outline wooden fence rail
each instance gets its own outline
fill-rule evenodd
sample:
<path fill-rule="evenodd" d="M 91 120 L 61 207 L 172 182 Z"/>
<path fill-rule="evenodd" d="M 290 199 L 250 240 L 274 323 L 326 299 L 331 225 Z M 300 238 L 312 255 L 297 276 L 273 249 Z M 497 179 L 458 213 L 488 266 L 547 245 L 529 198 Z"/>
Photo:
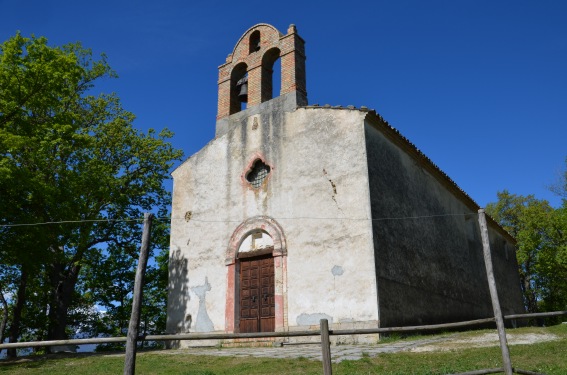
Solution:
<path fill-rule="evenodd" d="M 276 332 L 256 333 L 221 333 L 201 334 L 197 333 L 177 334 L 153 335 L 139 336 L 137 341 L 158 341 L 189 340 L 232 339 L 261 338 L 273 338 L 296 337 L 319 336 L 320 330 L 310 330 L 308 331 Z M 375 328 L 365 329 L 343 330 L 329 330 L 330 336 L 366 334 L 394 333 L 413 332 L 422 332 L 486 324 L 495 322 L 495 318 L 486 318 L 452 323 L 429 325 Z M 0 350 L 4 349 L 13 348 L 21 349 L 24 348 L 45 347 L 65 345 L 78 345 L 112 343 L 119 343 L 127 341 L 127 336 L 122 337 L 91 338 L 81 339 L 58 340 L 9 343 L 0 344 Z M 527 319 L 567 315 L 567 311 L 556 311 L 556 312 L 521 314 L 508 315 L 504 316 L 504 320 L 521 319 Z"/>
<path fill-rule="evenodd" d="M 309 330 L 307 331 L 243 333 L 196 333 L 153 335 L 139 336 L 137 341 L 171 341 L 229 339 L 268 338 L 303 337 L 314 336 L 321 336 L 321 330 Z M 333 336 L 367 334 L 421 332 L 440 330 L 487 324 L 496 322 L 494 318 L 481 319 L 442 324 L 428 325 L 374 328 L 346 330 L 329 330 L 329 335 Z M 112 337 L 60 340 L 7 343 L 0 344 L 0 349 L 17 348 L 17 349 L 28 348 L 73 345 L 100 344 L 107 343 L 120 343 L 128 341 L 125 335 L 124 337 Z M 554 312 L 507 315 L 503 318 L 507 320 L 516 319 L 529 319 L 539 317 L 547 317 L 567 315 L 567 311 L 558 311 Z"/>
<path fill-rule="evenodd" d="M 203 334 L 197 333 L 154 335 L 139 336 L 136 341 L 171 341 L 225 339 L 273 338 L 321 336 L 323 367 L 323 374 L 332 375 L 331 360 L 331 353 L 329 343 L 329 336 L 388 333 L 419 332 L 432 331 L 495 323 L 495 318 L 488 318 L 451 323 L 427 325 L 345 330 L 330 330 L 326 319 L 321 320 L 321 325 L 319 330 L 284 332 L 247 333 L 217 333 Z M 77 345 L 127 342 L 127 337 L 109 337 L 105 338 L 96 338 L 61 340 L 26 342 L 0 344 L 0 349 L 15 348 L 27 348 L 69 345 Z M 557 311 L 544 313 L 518 314 L 504 316 L 504 320 L 540 318 L 567 315 L 567 311 Z M 505 368 L 494 368 L 467 372 L 453 375 L 476 375 L 501 373 L 505 372 Z M 517 374 L 534 375 L 544 375 L 539 373 L 513 368 L 513 372 Z"/>
<path fill-rule="evenodd" d="M 197 340 L 265 338 L 303 337 L 312 336 L 321 336 L 321 330 L 309 330 L 307 331 L 277 332 L 239 333 L 214 333 L 206 334 L 192 333 L 180 334 L 148 335 L 138 337 L 138 341 L 152 341 Z M 494 318 L 488 318 L 451 323 L 431 325 L 377 328 L 346 330 L 329 330 L 329 334 L 334 336 L 343 335 L 372 334 L 387 333 L 428 331 L 455 328 L 485 324 L 495 322 Z M 127 341 L 127 337 L 109 337 L 107 338 L 95 338 L 79 339 L 59 340 L 24 342 L 0 344 L 0 349 L 15 348 L 28 348 L 67 345 L 99 344 L 106 343 L 119 343 Z"/>
<path fill-rule="evenodd" d="M 567 315 L 567 311 L 556 311 L 554 312 L 537 313 L 521 314 L 506 315 L 505 314 L 504 319 L 508 320 L 519 319 L 529 319 L 543 317 L 549 317 L 556 316 Z"/>

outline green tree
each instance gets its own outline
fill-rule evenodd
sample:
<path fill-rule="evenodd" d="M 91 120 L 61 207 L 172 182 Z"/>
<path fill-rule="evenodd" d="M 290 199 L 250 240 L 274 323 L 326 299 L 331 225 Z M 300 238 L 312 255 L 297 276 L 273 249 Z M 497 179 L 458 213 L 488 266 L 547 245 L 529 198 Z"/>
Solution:
<path fill-rule="evenodd" d="M 567 208 L 567 159 L 566 157 L 565 164 L 565 168 L 560 175 L 555 184 L 554 184 L 550 186 L 550 190 L 556 194 L 557 195 L 563 198 L 563 208 Z"/>
<path fill-rule="evenodd" d="M 4 340 L 6 328 L 8 322 L 9 314 L 9 308 L 8 301 L 6 297 L 8 295 L 12 292 L 13 283 L 9 280 L 14 280 L 14 270 L 12 267 L 2 264 L 0 267 L 0 310 L 1 314 L 0 323 L 0 343 L 5 341 Z"/>
<path fill-rule="evenodd" d="M 6 225 L 39 222 L 78 221 L 74 223 L 61 223 L 40 227 L 2 227 L 3 238 L 0 242 L 0 260 L 19 268 L 19 285 L 11 325 L 11 341 L 17 339 L 20 330 L 18 326 L 26 300 L 30 276 L 44 279 L 37 283 L 47 295 L 47 339 L 67 338 L 70 313 L 80 296 L 76 290 L 83 268 L 96 257 L 90 255 L 103 248 L 118 248 L 140 242 L 141 229 L 139 220 L 125 221 L 124 218 L 141 219 L 145 211 L 157 212 L 158 216 L 166 215 L 170 197 L 163 185 L 175 160 L 180 160 L 182 152 L 173 148 L 167 141 L 173 134 L 166 129 L 157 134 L 153 129 L 144 134 L 133 127 L 134 115 L 122 108 L 119 98 L 114 94 L 91 95 L 96 80 L 117 77 L 108 64 L 104 55 L 95 61 L 91 51 L 77 43 L 56 47 L 49 46 L 46 38 L 26 38 L 18 34 L 0 45 L 0 197 L 0 224 Z"/>
<path fill-rule="evenodd" d="M 547 201 L 536 199 L 533 195 L 525 196 L 512 194 L 505 190 L 498 193 L 498 202 L 487 205 L 487 212 L 511 234 L 517 239 L 517 256 L 525 304 L 529 312 L 537 312 L 541 310 L 564 310 L 567 306 L 567 263 L 565 262 L 567 255 L 565 232 L 567 228 L 563 210 L 557 210 L 550 206 Z"/>
<path fill-rule="evenodd" d="M 104 314 L 89 328 L 94 336 L 126 336 L 131 313 L 132 299 L 132 293 L 138 257 L 134 243 L 133 246 L 110 247 L 107 251 L 98 253 L 97 260 L 90 263 L 86 268 L 82 278 L 85 284 L 85 290 L 89 290 L 88 294 L 92 296 L 94 303 L 104 310 Z M 165 332 L 168 264 L 168 250 L 169 244 L 165 242 L 169 237 L 165 234 L 169 229 L 169 223 L 155 220 L 152 231 L 154 238 L 164 240 L 151 245 L 153 252 L 159 251 L 153 262 L 148 265 L 144 281 L 140 331 L 141 335 L 157 334 Z M 123 349 L 125 344 L 102 344 L 96 348 L 100 351 Z M 147 346 L 147 342 L 142 343 Z"/>
<path fill-rule="evenodd" d="M 562 198 L 562 207 L 555 209 L 555 223 L 556 255 L 553 263 L 550 267 L 555 267 L 558 271 L 550 287 L 554 298 L 550 298 L 546 303 L 546 308 L 551 309 L 567 309 L 567 157 L 565 160 L 565 167 L 557 182 L 549 189 Z"/>

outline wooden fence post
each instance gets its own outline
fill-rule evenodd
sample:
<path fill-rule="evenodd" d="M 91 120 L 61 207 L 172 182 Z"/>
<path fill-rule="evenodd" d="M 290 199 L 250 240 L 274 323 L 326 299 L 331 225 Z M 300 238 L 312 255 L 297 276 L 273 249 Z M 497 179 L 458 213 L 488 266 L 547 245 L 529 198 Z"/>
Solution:
<path fill-rule="evenodd" d="M 321 342 L 322 352 L 323 374 L 326 375 L 332 375 L 331 359 L 330 344 L 328 324 L 328 319 L 320 319 Z"/>
<path fill-rule="evenodd" d="M 135 371 L 135 364 L 137 343 L 140 320 L 142 299 L 143 293 L 142 289 L 149 252 L 150 234 L 153 215 L 149 213 L 144 213 L 144 224 L 143 228 L 142 241 L 137 269 L 135 277 L 134 292 L 132 306 L 131 318 L 129 324 L 127 337 L 125 358 L 124 367 L 124 375 L 134 375 Z"/>
<path fill-rule="evenodd" d="M 506 335 L 503 318 L 499 302 L 491 257 L 491 252 L 485 213 L 484 209 L 478 209 L 479 219 L 478 217 L 479 222 L 483 246 L 484 259 L 486 268 L 487 276 L 492 303 L 494 315 L 497 326 L 503 360 L 504 370 L 506 375 L 512 375 L 513 373 L 508 345 Z"/>

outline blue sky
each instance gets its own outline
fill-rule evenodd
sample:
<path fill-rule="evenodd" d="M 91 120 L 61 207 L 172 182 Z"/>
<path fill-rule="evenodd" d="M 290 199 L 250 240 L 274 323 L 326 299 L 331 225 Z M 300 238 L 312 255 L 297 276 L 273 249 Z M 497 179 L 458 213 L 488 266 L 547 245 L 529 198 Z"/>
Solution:
<path fill-rule="evenodd" d="M 101 82 L 96 89 L 117 92 L 126 108 L 137 115 L 136 126 L 141 129 L 167 127 L 175 132 L 172 143 L 190 157 L 214 137 L 217 96 L 217 70 L 243 33 L 256 23 L 270 23 L 284 33 L 292 22 L 306 41 L 308 99 L 311 104 L 352 105 L 373 108 L 427 155 L 481 206 L 496 199 L 496 192 L 505 189 L 518 194 L 534 194 L 558 207 L 562 201 L 547 190 L 566 166 L 567 152 L 567 1 L 534 1 L 435 0 L 427 1 L 277 1 L 155 1 L 137 0 L 91 1 L 1 0 L 0 40 L 5 40 L 19 30 L 25 35 L 46 36 L 52 46 L 78 41 L 98 54 L 104 51 L 120 78 Z"/>

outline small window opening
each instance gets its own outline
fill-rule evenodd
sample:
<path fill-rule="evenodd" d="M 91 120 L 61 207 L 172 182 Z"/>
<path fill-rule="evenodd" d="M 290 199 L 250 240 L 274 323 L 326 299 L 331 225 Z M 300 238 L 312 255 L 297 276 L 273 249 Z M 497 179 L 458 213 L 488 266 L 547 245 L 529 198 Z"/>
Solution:
<path fill-rule="evenodd" d="M 263 183 L 268 176 L 271 170 L 270 166 L 266 165 L 262 160 L 258 159 L 253 165 L 251 169 L 246 176 L 247 181 L 255 188 L 260 188 Z"/>
<path fill-rule="evenodd" d="M 249 54 L 251 54 L 261 49 L 261 37 L 260 32 L 261 31 L 257 30 L 250 35 L 249 44 Z"/>

